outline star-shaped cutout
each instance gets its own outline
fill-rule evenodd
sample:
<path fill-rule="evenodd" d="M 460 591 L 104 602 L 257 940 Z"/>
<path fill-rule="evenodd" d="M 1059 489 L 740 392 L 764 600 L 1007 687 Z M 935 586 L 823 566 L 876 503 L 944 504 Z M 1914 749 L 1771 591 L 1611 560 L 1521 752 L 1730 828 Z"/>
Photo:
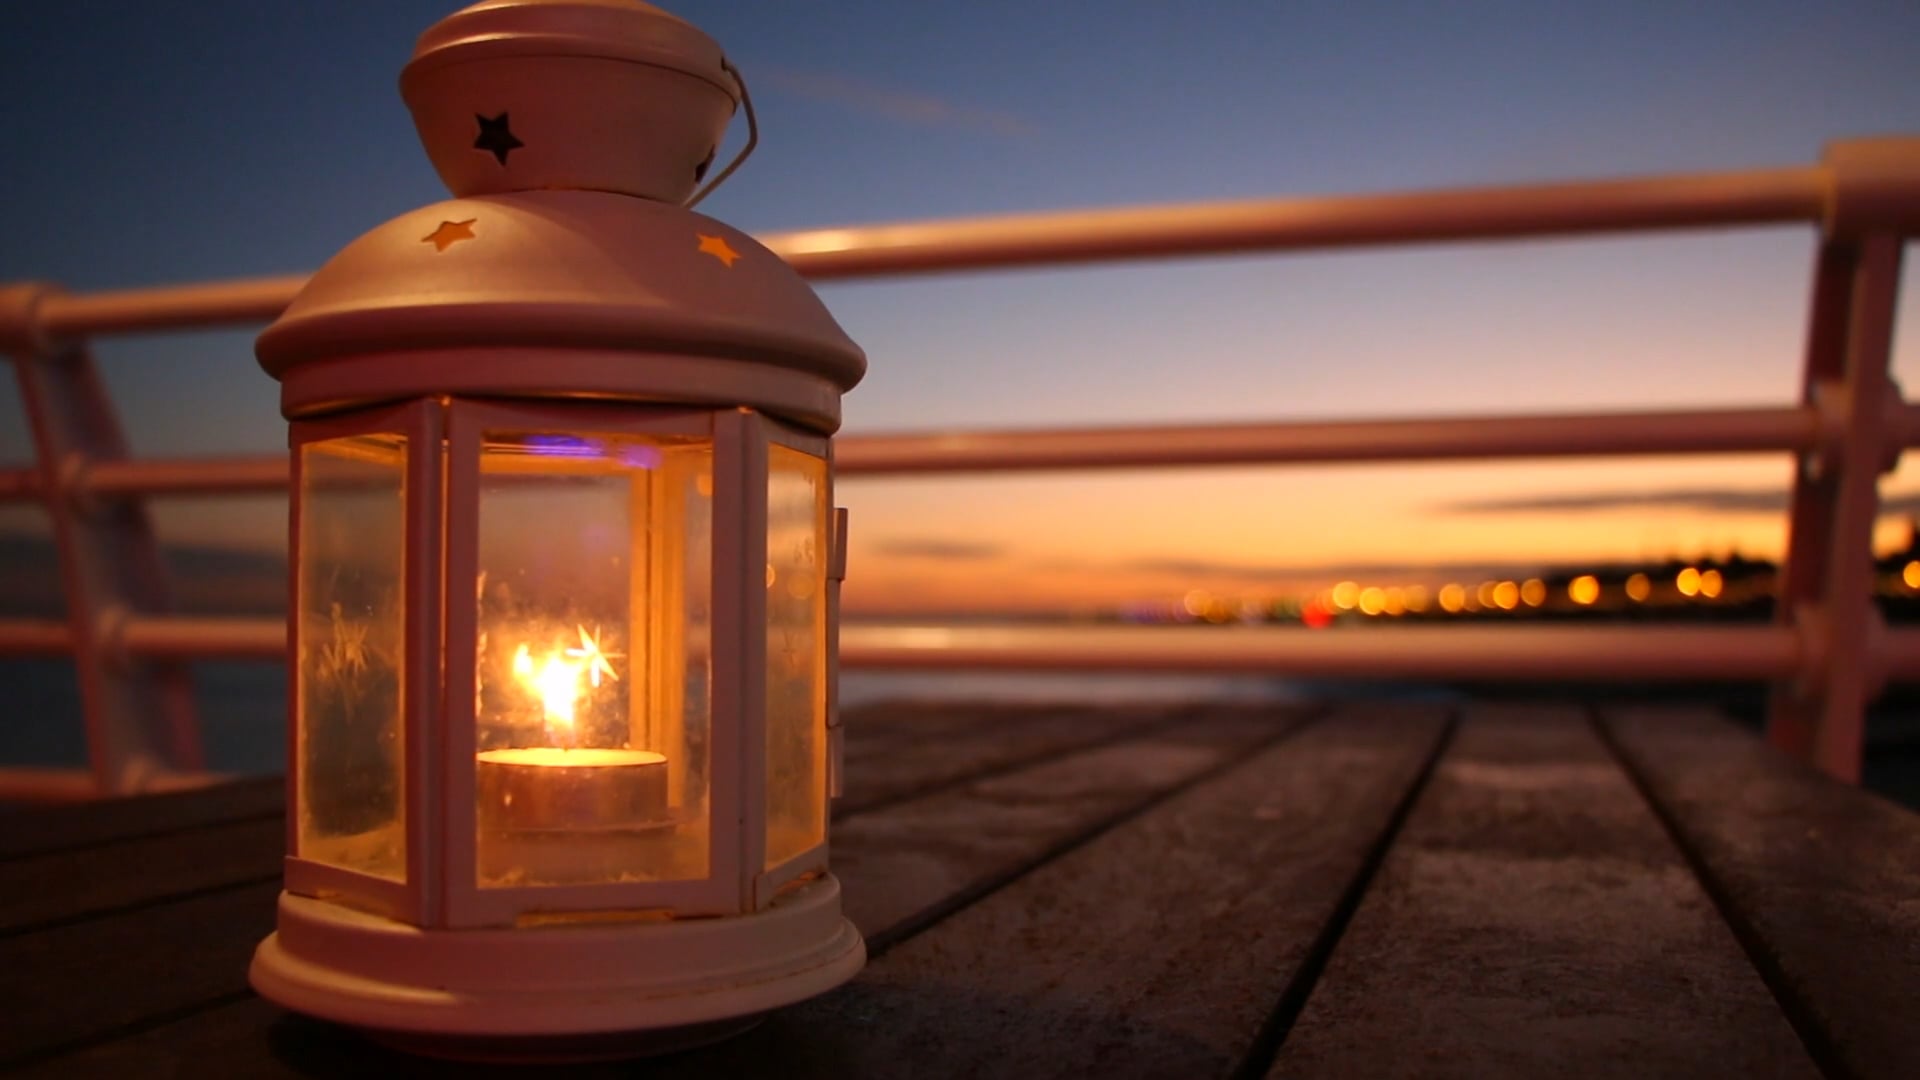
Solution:
<path fill-rule="evenodd" d="M 698 234 L 698 248 L 700 252 L 713 256 L 729 269 L 741 256 L 731 248 L 724 236 L 711 236 L 704 234 Z"/>
<path fill-rule="evenodd" d="M 472 227 L 478 219 L 468 219 L 460 222 L 444 221 L 430 234 L 422 238 L 422 242 L 434 243 L 437 252 L 443 252 L 457 242 L 474 239 L 475 235 Z"/>
<path fill-rule="evenodd" d="M 509 125 L 509 113 L 504 111 L 496 117 L 489 118 L 476 113 L 475 117 L 480 129 L 472 148 L 492 153 L 500 164 L 504 166 L 512 149 L 522 148 L 525 144 L 512 134 Z"/>

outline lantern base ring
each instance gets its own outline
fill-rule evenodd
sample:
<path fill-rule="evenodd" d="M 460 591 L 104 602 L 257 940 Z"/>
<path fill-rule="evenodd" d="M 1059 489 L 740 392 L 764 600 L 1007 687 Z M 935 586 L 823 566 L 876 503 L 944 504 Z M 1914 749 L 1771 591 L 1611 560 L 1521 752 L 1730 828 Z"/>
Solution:
<path fill-rule="evenodd" d="M 279 901 L 278 930 L 258 947 L 248 977 L 259 994 L 294 1011 L 364 1029 L 371 1038 L 411 1052 L 468 1060 L 539 1062 L 606 1060 L 675 1051 L 732 1036 L 769 1011 L 819 994 L 849 979 L 865 964 L 865 949 L 858 932 L 841 916 L 838 881 L 824 874 L 755 914 L 715 918 L 558 924 L 512 928 L 450 929 L 421 928 L 317 899 L 283 892 Z"/>

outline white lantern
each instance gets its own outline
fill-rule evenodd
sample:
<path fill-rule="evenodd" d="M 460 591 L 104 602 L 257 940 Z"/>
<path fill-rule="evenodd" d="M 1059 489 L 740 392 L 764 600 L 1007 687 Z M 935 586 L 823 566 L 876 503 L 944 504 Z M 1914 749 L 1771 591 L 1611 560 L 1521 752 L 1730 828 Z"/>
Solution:
<path fill-rule="evenodd" d="M 321 269 L 256 346 L 262 365 L 282 383 L 294 457 L 289 854 L 277 932 L 260 945 L 250 975 L 264 997 L 419 1050 L 495 1058 L 616 1055 L 720 1037 L 763 1012 L 848 980 L 865 960 L 827 867 L 828 802 L 839 780 L 833 661 L 844 526 L 832 510 L 831 446 L 842 394 L 863 376 L 866 361 L 791 267 L 743 233 L 686 209 L 745 90 L 716 45 L 692 25 L 632 0 L 489 0 L 453 15 L 424 34 L 401 84 L 432 161 L 457 198 L 398 217 L 357 240 Z"/>

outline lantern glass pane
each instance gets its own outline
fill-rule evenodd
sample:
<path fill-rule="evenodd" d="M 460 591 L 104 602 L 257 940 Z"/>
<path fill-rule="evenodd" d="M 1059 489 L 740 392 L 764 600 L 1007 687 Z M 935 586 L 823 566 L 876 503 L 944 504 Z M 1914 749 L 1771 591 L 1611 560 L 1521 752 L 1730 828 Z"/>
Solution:
<path fill-rule="evenodd" d="M 703 879 L 709 867 L 711 545 L 713 442 L 707 437 L 490 431 L 482 438 L 478 516 L 476 747 L 477 877 L 482 888 Z"/>
<path fill-rule="evenodd" d="M 826 822 L 826 587 L 828 486 L 825 460 L 775 443 L 769 447 L 768 479 L 766 737 L 766 868 L 770 869 L 824 843 Z"/>
<path fill-rule="evenodd" d="M 360 435 L 302 444 L 298 543 L 296 705 L 298 855 L 303 858 L 398 880 L 405 875 L 402 718 L 404 651 L 403 575 L 406 443 L 400 435 Z"/>

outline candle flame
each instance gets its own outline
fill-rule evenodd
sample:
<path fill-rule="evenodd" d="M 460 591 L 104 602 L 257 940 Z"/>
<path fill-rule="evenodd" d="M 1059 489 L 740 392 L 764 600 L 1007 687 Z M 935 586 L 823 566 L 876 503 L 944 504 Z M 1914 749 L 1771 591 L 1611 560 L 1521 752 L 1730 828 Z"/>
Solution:
<path fill-rule="evenodd" d="M 594 689 L 599 687 L 603 675 L 618 682 L 619 676 L 609 661 L 624 654 L 604 652 L 597 639 L 598 631 L 590 633 L 582 626 L 576 626 L 581 645 L 551 651 L 536 663 L 529 643 L 521 642 L 512 660 L 512 671 L 516 678 L 540 699 L 549 737 L 569 744 L 574 733 L 577 705 L 585 691 L 581 684 L 583 675 Z"/>
<path fill-rule="evenodd" d="M 579 685 L 581 665 L 568 662 L 557 656 L 549 656 L 533 683 L 541 698 L 545 719 L 550 729 L 557 727 L 567 734 L 571 735 L 575 722 L 575 703 L 580 694 Z"/>

